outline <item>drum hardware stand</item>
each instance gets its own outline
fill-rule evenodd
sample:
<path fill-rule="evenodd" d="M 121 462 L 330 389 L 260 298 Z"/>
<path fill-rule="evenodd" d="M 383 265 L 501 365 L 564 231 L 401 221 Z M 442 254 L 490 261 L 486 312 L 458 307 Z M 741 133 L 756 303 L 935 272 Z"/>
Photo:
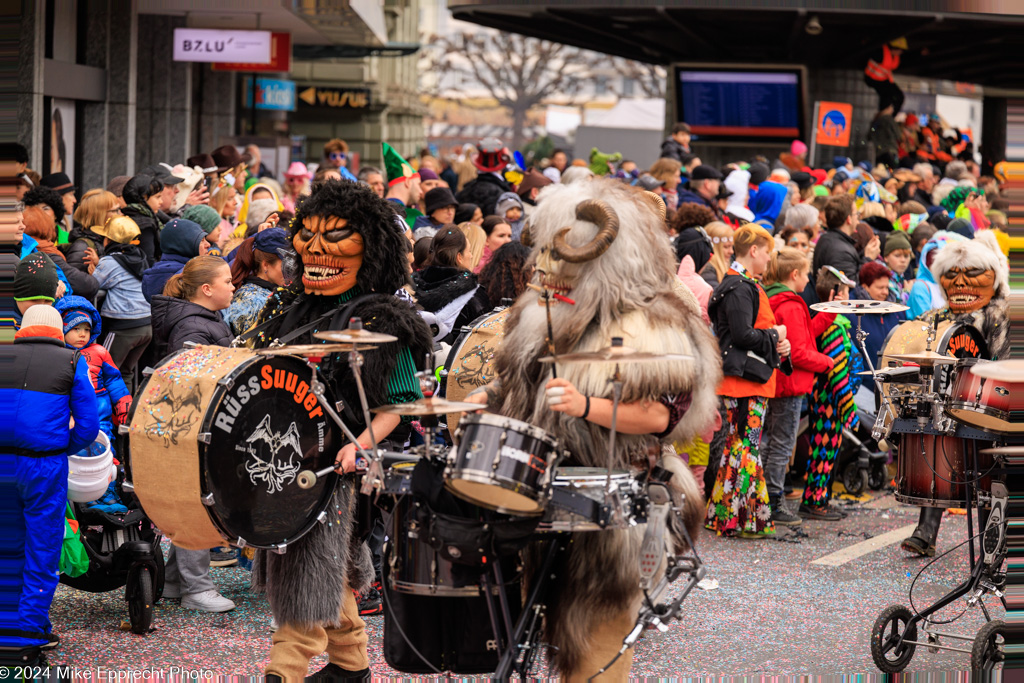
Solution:
<path fill-rule="evenodd" d="M 620 366 L 617 362 L 613 374 L 609 381 L 613 387 L 612 408 L 609 439 L 608 464 L 605 488 L 605 505 L 610 509 L 609 523 L 618 520 L 624 520 L 624 515 L 619 498 L 614 493 L 612 486 L 612 474 L 615 462 L 615 450 L 617 438 L 617 416 L 622 394 L 623 384 Z M 611 347 L 620 347 L 624 345 L 622 337 L 613 337 L 611 341 Z"/>

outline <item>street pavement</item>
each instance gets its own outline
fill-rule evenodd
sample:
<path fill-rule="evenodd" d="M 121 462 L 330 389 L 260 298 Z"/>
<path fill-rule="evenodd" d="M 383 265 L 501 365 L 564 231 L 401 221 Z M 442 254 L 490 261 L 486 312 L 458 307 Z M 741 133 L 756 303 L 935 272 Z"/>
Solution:
<path fill-rule="evenodd" d="M 695 589 L 684 604 L 682 620 L 671 625 L 666 633 L 648 630 L 636 648 L 632 673 L 636 677 L 680 677 L 734 675 L 834 675 L 879 674 L 870 656 L 869 637 L 875 617 L 891 603 L 907 604 L 912 579 L 928 562 L 900 551 L 897 537 L 908 534 L 917 520 L 917 509 L 896 504 L 891 493 L 875 492 L 870 500 L 841 500 L 835 503 L 850 513 L 842 522 L 806 522 L 798 530 L 780 529 L 777 538 L 764 540 L 721 539 L 705 531 L 697 543 L 708 568 L 708 590 Z M 225 595 L 235 601 L 239 608 L 226 614 L 208 614 L 187 610 L 170 601 L 159 602 L 152 632 L 140 636 L 124 630 L 127 614 L 122 591 L 94 595 L 60 586 L 51 613 L 54 629 L 63 639 L 49 662 L 87 672 L 147 669 L 154 672 L 193 671 L 227 675 L 259 675 L 266 664 L 271 641 L 270 614 L 265 598 L 249 591 L 247 571 L 232 567 L 212 569 L 213 579 Z M 919 609 L 930 604 L 968 575 L 967 549 L 964 545 L 933 564 L 919 577 L 912 600 Z M 939 650 L 935 654 L 919 648 L 907 672 L 946 673 L 969 670 L 969 655 Z M 369 649 L 375 676 L 403 677 L 385 664 L 380 647 L 384 618 L 368 618 Z M 939 554 L 966 540 L 966 517 L 946 514 L 939 539 Z M 972 608 L 941 630 L 973 636 L 985 621 L 980 609 Z M 867 540 L 880 537 L 888 544 L 863 555 L 849 549 Z M 961 600 L 937 615 L 936 619 L 952 619 L 965 610 Z M 985 600 L 994 618 L 1002 618 L 1004 611 L 998 599 L 990 596 Z M 310 671 L 318 670 L 327 659 L 315 659 Z"/>

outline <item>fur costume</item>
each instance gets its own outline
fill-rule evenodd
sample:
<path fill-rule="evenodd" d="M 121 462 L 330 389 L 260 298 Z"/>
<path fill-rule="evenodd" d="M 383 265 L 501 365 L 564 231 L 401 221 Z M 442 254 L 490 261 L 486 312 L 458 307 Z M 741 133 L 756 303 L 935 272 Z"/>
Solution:
<path fill-rule="evenodd" d="M 660 209 L 651 195 L 613 180 L 595 179 L 590 182 L 547 188 L 523 233 L 523 243 L 533 246 L 542 285 L 575 299 L 576 305 L 552 304 L 551 314 L 557 354 L 592 351 L 608 346 L 612 337 L 623 337 L 625 345 L 645 352 L 690 354 L 694 361 L 620 365 L 623 382 L 622 403 L 658 400 L 661 396 L 690 392 L 691 405 L 671 432 L 661 436 L 618 434 L 614 463 L 615 468 L 648 467 L 650 453 L 661 454 L 663 443 L 690 440 L 713 423 L 718 406 L 715 390 L 721 378 L 721 362 L 716 343 L 693 305 L 678 298 L 674 259 L 665 237 Z M 553 661 L 560 673 L 577 672 L 588 649 L 592 627 L 639 605 L 639 551 L 646 525 L 627 530 L 576 534 L 558 571 L 559 585 L 547 614 L 546 639 L 551 644 Z M 551 366 L 538 361 L 547 354 L 545 309 L 536 290 L 527 290 L 511 309 L 496 362 L 500 385 L 500 413 L 539 426 L 557 438 L 572 456 L 567 465 L 606 467 L 609 430 L 589 421 L 549 410 L 543 389 L 551 377 Z M 558 375 L 570 381 L 585 396 L 611 398 L 613 364 L 558 365 Z M 669 486 L 687 496 L 684 514 L 692 538 L 697 533 L 703 513 L 703 498 L 688 468 L 672 455 L 662 462 L 674 475 Z M 603 207 L 613 210 L 619 231 L 612 236 Z M 683 540 L 679 528 L 671 533 L 678 549 Z M 580 255 L 597 251 L 596 257 L 581 260 Z"/>
<path fill-rule="evenodd" d="M 365 329 L 397 336 L 399 341 L 380 346 L 364 356 L 362 376 L 369 406 L 387 403 L 387 384 L 400 350 L 408 347 L 417 366 L 421 365 L 431 347 L 430 330 L 409 304 L 392 295 L 406 284 L 406 239 L 395 227 L 393 210 L 368 188 L 342 181 L 327 181 L 301 204 L 289 229 L 289 240 L 303 250 L 286 256 L 298 271 L 291 287 L 276 290 L 256 321 L 261 330 L 253 343 L 260 349 L 285 334 L 333 312 L 317 329 L 344 329 L 350 316 L 361 316 Z M 369 550 L 353 532 L 355 495 L 352 479 L 344 478 L 336 490 L 330 524 L 317 524 L 311 532 L 291 544 L 282 555 L 258 550 L 253 570 L 253 586 L 266 592 L 278 623 L 337 625 L 344 590 L 364 590 L 374 578 Z M 319 367 L 336 400 L 354 408 L 342 416 L 357 435 L 365 428 L 357 391 L 346 358 L 325 358 Z M 331 224 L 336 233 L 323 250 L 316 242 L 319 238 L 309 228 L 317 228 L 315 220 L 351 221 L 350 225 Z M 357 236 L 361 262 L 353 268 L 344 260 L 354 255 L 339 249 L 335 261 L 330 258 L 335 246 L 352 239 Z M 288 342 L 296 344 L 317 343 L 310 331 Z M 339 293 L 335 278 L 348 279 L 348 289 Z"/>

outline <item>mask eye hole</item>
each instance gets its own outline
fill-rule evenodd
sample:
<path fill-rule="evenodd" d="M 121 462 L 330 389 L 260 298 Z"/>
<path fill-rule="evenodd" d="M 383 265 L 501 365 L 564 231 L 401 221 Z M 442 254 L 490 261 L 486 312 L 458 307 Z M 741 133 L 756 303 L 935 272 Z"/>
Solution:
<path fill-rule="evenodd" d="M 344 240 L 352 236 L 357 231 L 347 228 L 342 228 L 340 229 L 330 230 L 324 233 L 324 238 L 327 242 L 336 243 Z"/>
<path fill-rule="evenodd" d="M 313 232 L 304 227 L 299 230 L 298 235 L 303 241 L 309 241 L 313 238 L 314 234 Z"/>
<path fill-rule="evenodd" d="M 969 277 L 975 278 L 979 277 L 985 273 L 985 269 L 981 268 L 972 268 L 965 271 L 965 275 Z"/>

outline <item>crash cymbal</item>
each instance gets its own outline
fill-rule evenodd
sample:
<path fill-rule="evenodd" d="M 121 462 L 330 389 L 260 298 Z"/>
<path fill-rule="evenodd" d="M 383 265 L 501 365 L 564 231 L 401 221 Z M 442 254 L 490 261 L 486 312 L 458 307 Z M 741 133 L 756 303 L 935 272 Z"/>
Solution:
<path fill-rule="evenodd" d="M 287 356 L 285 355 L 320 358 L 336 354 L 348 353 L 354 350 L 359 351 L 375 350 L 376 346 L 363 344 L 339 343 L 331 344 L 313 344 L 291 345 L 261 349 L 256 350 L 257 355 L 272 356 Z"/>
<path fill-rule="evenodd" d="M 908 310 L 908 306 L 902 304 L 886 301 L 864 300 L 842 300 L 812 304 L 810 308 L 819 312 L 842 314 L 876 314 L 900 312 Z"/>
<path fill-rule="evenodd" d="M 397 337 L 390 335 L 372 332 L 364 329 L 347 329 L 345 330 L 331 330 L 321 331 L 313 333 L 314 337 L 328 342 L 370 344 L 383 344 L 397 341 Z"/>
<path fill-rule="evenodd" d="M 591 352 L 583 352 L 554 356 L 547 356 L 540 358 L 538 362 L 545 363 L 573 364 L 584 363 L 614 362 L 620 364 L 682 361 L 693 360 L 693 356 L 682 354 L 657 354 L 639 351 L 630 347 L 615 345 Z"/>
<path fill-rule="evenodd" d="M 983 454 L 1002 455 L 1024 455 L 1024 445 L 1020 446 L 1006 446 L 994 447 L 980 450 L 979 453 Z"/>
<path fill-rule="evenodd" d="M 921 353 L 894 354 L 887 357 L 893 360 L 915 363 L 921 366 L 928 366 L 946 364 L 955 364 L 959 361 L 957 358 L 934 352 L 919 352 Z"/>
<path fill-rule="evenodd" d="M 381 414 L 390 414 L 404 416 L 417 416 L 440 415 L 455 412 L 468 412 L 482 409 L 486 407 L 476 403 L 448 401 L 440 398 L 425 398 L 408 403 L 384 405 L 376 408 L 372 408 L 371 412 Z"/>
<path fill-rule="evenodd" d="M 980 362 L 974 365 L 971 369 L 971 373 L 979 377 L 990 379 L 996 379 L 1011 382 L 1024 382 L 1024 360 L 1018 359 L 996 361 Z"/>

